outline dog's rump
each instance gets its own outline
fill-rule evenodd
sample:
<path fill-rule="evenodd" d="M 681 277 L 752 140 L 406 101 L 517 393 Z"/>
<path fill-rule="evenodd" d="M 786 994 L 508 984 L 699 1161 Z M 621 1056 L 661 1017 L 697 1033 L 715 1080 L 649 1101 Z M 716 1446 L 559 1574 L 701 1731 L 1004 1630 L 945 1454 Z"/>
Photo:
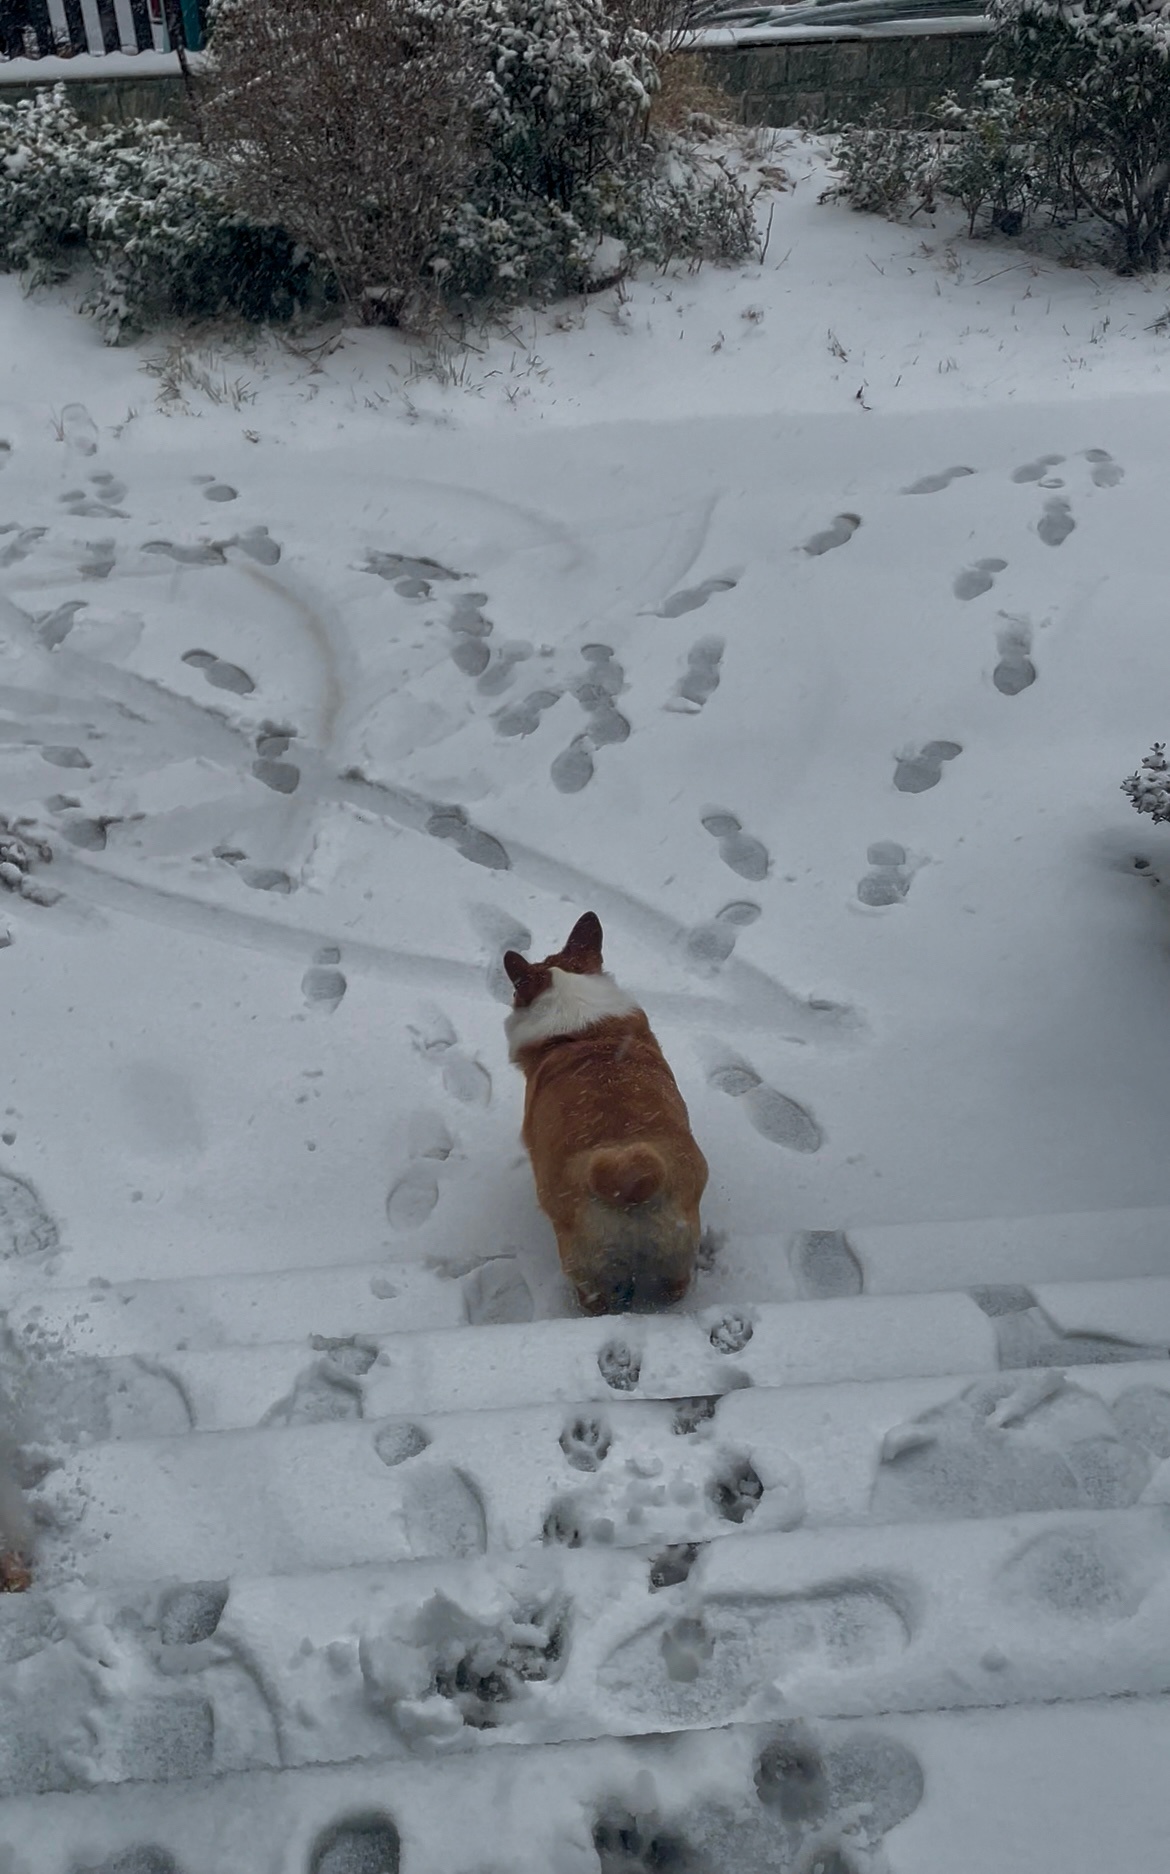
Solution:
<path fill-rule="evenodd" d="M 592 1195 L 608 1206 L 631 1208 L 647 1204 L 662 1191 L 667 1177 L 666 1166 L 660 1153 L 651 1145 L 636 1141 L 628 1145 L 599 1148 L 590 1155 L 585 1183 Z"/>

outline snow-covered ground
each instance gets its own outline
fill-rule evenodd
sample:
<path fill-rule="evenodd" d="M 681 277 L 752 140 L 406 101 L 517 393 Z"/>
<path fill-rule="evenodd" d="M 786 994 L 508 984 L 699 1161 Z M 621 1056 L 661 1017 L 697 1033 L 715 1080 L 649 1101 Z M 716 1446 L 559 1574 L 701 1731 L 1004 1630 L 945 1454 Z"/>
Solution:
<path fill-rule="evenodd" d="M 963 240 L 949 221 L 900 228 L 820 205 L 821 152 L 793 138 L 765 156 L 767 257 L 745 272 L 678 272 L 516 321 L 435 370 L 386 332 L 106 350 L 65 294 L 28 300 L 0 280 L 0 808 L 25 849 L 0 896 L 0 1276 L 8 1420 L 38 1537 L 34 1588 L 0 1599 L 0 1868 L 7 1874 L 858 1874 L 1081 1874 L 1162 1863 L 1170 1817 L 1170 1219 L 1167 832 L 1136 819 L 1118 784 L 1170 725 L 1164 540 L 1170 371 L 1165 288 Z M 602 916 L 610 968 L 650 1011 L 711 1164 L 706 1262 L 687 1307 L 670 1317 L 585 1321 L 573 1314 L 517 1139 L 522 1085 L 505 1058 L 503 948 L 557 947 L 585 908 Z M 22 1515 L 9 1484 L 0 1509 L 16 1542 Z"/>

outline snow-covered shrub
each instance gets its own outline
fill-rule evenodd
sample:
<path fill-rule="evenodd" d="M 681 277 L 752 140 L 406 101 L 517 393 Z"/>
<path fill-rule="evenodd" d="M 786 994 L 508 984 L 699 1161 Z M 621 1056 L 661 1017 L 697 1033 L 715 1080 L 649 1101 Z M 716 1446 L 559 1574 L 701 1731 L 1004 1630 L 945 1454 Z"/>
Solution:
<path fill-rule="evenodd" d="M 1042 204 L 1057 209 L 1060 177 L 1049 146 L 1050 114 L 1044 101 L 1030 91 L 1018 92 L 1011 78 L 985 77 L 979 81 L 973 102 L 961 105 L 952 93 L 944 96 L 935 109 L 944 134 L 937 183 L 940 194 L 958 202 L 968 214 L 968 232 L 973 234 L 982 217 L 1003 234 L 1017 235 Z"/>
<path fill-rule="evenodd" d="M 1162 0 L 995 0 L 992 9 L 997 22 L 993 51 L 996 66 L 1045 107 L 1059 159 L 1059 168 L 1076 210 L 1102 220 L 1117 236 L 1123 268 L 1130 271 L 1161 266 L 1170 242 L 1170 13 Z"/>
<path fill-rule="evenodd" d="M 417 319 L 431 292 L 454 304 L 499 304 L 586 288 L 639 258 L 744 256 L 755 231 L 745 196 L 728 172 L 669 133 L 649 129 L 649 106 L 657 84 L 657 44 L 641 24 L 643 0 L 374 0 L 358 13 L 344 0 L 220 0 L 212 35 L 212 79 L 206 118 L 210 139 L 250 212 L 273 217 L 329 261 L 347 298 L 375 318 Z"/>
<path fill-rule="evenodd" d="M 1165 744 L 1154 744 L 1150 754 L 1145 757 L 1139 769 L 1121 784 L 1137 812 L 1149 814 L 1156 823 L 1170 821 L 1170 765 L 1166 760 Z"/>
<path fill-rule="evenodd" d="M 832 163 L 838 180 L 821 199 L 847 199 L 856 210 L 897 218 L 906 212 L 933 211 L 943 156 L 943 142 L 939 131 L 911 127 L 893 120 L 879 107 L 860 124 L 847 126 L 838 137 Z"/>
<path fill-rule="evenodd" d="M 372 318 L 414 317 L 444 220 L 455 211 L 470 182 L 487 106 L 486 72 L 478 68 L 460 0 L 373 0 L 358 8 L 346 0 L 221 0 L 212 13 L 211 63 L 201 117 L 209 144 L 240 207 L 259 220 L 275 222 L 328 263 L 345 298 Z"/>
<path fill-rule="evenodd" d="M 981 220 L 1005 233 L 1016 233 L 1042 216 L 1049 222 L 1085 220 L 1107 228 L 1123 271 L 1160 267 L 1170 251 L 1170 7 L 1161 0 L 992 0 L 996 25 L 984 77 L 969 105 L 945 97 L 935 107 L 931 132 L 872 120 L 842 134 L 836 159 L 840 181 L 832 192 L 862 209 L 894 215 L 932 206 L 936 196 L 963 204 L 973 233 Z"/>
<path fill-rule="evenodd" d="M 230 311 L 249 317 L 286 316 L 313 285 L 308 264 L 282 230 L 250 221 L 230 202 L 214 167 L 200 151 L 165 124 L 134 123 L 90 129 L 80 121 L 60 88 L 12 106 L 0 106 L 0 268 L 23 271 L 31 283 L 65 275 L 85 252 L 93 264 L 86 302 L 111 336 L 173 316 L 207 317 Z"/>

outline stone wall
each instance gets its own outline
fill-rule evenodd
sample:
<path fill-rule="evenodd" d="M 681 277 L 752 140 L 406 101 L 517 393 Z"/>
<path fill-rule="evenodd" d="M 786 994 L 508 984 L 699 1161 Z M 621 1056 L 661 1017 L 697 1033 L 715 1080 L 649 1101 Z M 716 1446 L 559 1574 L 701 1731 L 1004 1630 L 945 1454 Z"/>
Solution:
<path fill-rule="evenodd" d="M 104 80 L 90 77 L 54 79 L 50 83 L 65 82 L 69 102 L 86 123 L 125 122 L 138 118 L 175 121 L 184 126 L 190 116 L 181 77 L 168 75 L 152 75 L 140 78 L 126 77 Z M 19 83 L 6 83 L 0 64 L 0 103 L 14 103 L 47 87 L 23 78 Z"/>
<path fill-rule="evenodd" d="M 986 28 L 973 22 L 973 29 L 912 31 L 832 28 L 804 37 L 781 37 L 765 42 L 709 48 L 687 55 L 701 61 L 709 78 L 738 101 L 740 118 L 748 123 L 782 126 L 858 120 L 880 103 L 895 117 L 921 117 L 934 99 L 947 89 L 967 97 L 982 66 L 988 39 Z M 86 121 L 124 121 L 136 117 L 187 120 L 189 110 L 178 74 L 123 75 L 110 79 L 88 75 L 66 78 L 71 102 Z M 7 83 L 0 64 L 0 101 L 13 101 L 41 87 L 23 75 L 19 83 Z"/>
<path fill-rule="evenodd" d="M 899 118 L 921 118 L 938 95 L 952 89 L 961 99 L 970 96 L 988 47 L 988 32 L 981 24 L 973 30 L 864 33 L 850 37 L 846 28 L 833 29 L 830 35 L 710 49 L 691 55 L 702 60 L 708 77 L 737 100 L 742 122 L 777 126 L 861 120 L 878 104 Z"/>

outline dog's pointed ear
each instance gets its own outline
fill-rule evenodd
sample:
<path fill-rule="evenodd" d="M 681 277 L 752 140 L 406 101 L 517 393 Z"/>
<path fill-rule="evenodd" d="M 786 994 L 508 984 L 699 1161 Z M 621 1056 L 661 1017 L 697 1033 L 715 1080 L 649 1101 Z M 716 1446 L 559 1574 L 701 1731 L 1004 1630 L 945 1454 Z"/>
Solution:
<path fill-rule="evenodd" d="M 527 978 L 530 972 L 530 965 L 519 953 L 513 950 L 507 950 L 503 956 L 503 966 L 507 975 L 514 986 L 519 984 Z"/>
<path fill-rule="evenodd" d="M 563 954 L 579 964 L 599 971 L 602 966 L 602 950 L 603 936 L 601 924 L 596 914 L 590 912 L 583 915 L 576 923 L 565 946 Z"/>

